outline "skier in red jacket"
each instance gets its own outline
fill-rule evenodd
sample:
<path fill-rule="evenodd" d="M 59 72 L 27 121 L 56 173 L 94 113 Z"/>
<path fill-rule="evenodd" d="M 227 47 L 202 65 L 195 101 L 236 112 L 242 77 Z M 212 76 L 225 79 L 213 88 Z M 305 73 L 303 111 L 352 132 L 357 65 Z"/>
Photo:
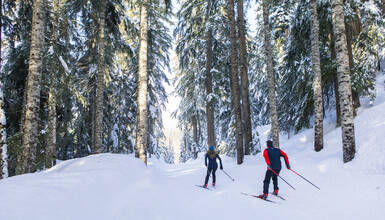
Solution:
<path fill-rule="evenodd" d="M 268 198 L 268 192 L 270 181 L 271 177 L 272 178 L 274 187 L 274 191 L 273 193 L 274 195 L 278 195 L 278 182 L 277 175 L 273 173 L 276 172 L 278 175 L 281 169 L 281 162 L 280 157 L 284 157 L 287 169 L 291 169 L 290 168 L 289 162 L 287 154 L 278 148 L 274 148 L 273 146 L 273 142 L 270 140 L 266 141 L 267 147 L 264 151 L 263 155 L 267 164 L 267 169 L 263 183 L 263 194 L 262 194 L 257 197 L 264 199 Z"/>

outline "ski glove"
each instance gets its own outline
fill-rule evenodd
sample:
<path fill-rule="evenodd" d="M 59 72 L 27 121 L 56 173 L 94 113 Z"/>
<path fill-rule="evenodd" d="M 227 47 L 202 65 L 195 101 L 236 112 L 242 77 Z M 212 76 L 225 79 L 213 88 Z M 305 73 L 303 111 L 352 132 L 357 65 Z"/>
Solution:
<path fill-rule="evenodd" d="M 223 166 L 220 166 L 220 169 L 223 170 Z"/>
<path fill-rule="evenodd" d="M 272 165 L 267 165 L 267 167 L 270 171 L 272 169 L 271 166 Z"/>
<path fill-rule="evenodd" d="M 289 164 L 285 165 L 288 167 L 286 168 L 290 170 L 291 168 Z"/>

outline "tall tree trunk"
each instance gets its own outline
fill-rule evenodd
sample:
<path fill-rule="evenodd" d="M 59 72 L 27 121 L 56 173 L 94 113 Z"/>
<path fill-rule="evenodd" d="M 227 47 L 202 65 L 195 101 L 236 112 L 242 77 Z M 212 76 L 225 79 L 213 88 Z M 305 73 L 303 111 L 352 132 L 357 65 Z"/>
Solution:
<path fill-rule="evenodd" d="M 193 115 L 192 119 L 193 133 L 193 139 L 194 143 L 193 148 L 194 159 L 197 159 L 197 151 L 198 141 L 198 137 L 197 120 L 196 115 Z"/>
<path fill-rule="evenodd" d="M 338 78 L 340 97 L 341 117 L 341 121 L 343 152 L 343 161 L 347 162 L 351 161 L 354 157 L 355 153 L 355 145 L 354 122 L 352 99 L 351 88 L 351 84 L 349 66 L 349 60 L 348 55 L 346 38 L 345 31 L 345 27 L 343 5 L 342 0 L 332 0 L 332 11 L 333 28 L 336 40 L 335 44 L 337 66 Z"/>
<path fill-rule="evenodd" d="M 148 83 L 147 61 L 148 33 L 148 5 L 150 1 L 146 0 L 141 1 L 140 18 L 140 32 L 139 63 L 139 73 L 138 80 L 139 84 L 138 89 L 138 115 L 137 120 L 136 149 L 137 151 L 136 156 L 140 158 L 147 166 L 147 153 L 146 155 L 147 147 L 147 126 L 148 114 L 147 105 Z"/>
<path fill-rule="evenodd" d="M 41 69 L 42 61 L 41 54 L 43 46 L 44 37 L 44 0 L 35 0 L 33 7 L 32 27 L 31 36 L 31 41 L 29 61 L 28 79 L 26 88 L 27 92 L 24 125 L 22 152 L 18 154 L 17 163 L 16 174 L 20 174 L 32 172 L 36 171 L 36 163 L 35 159 L 36 155 L 36 150 L 38 131 L 39 115 L 41 80 Z"/>
<path fill-rule="evenodd" d="M 4 108 L 4 98 L 3 87 L 3 83 L 4 82 L 0 81 L 0 179 L 9 177 L 8 176 L 8 165 L 7 161 L 8 156 L 7 151 L 6 128 L 6 120 Z M 0 69 L 1 67 L 1 62 L 0 64 Z M 0 51 L 1 53 L 1 49 L 0 47 Z"/>
<path fill-rule="evenodd" d="M 55 64 L 52 59 L 51 63 L 49 73 L 50 71 L 50 86 L 48 98 L 48 130 L 47 139 L 46 162 L 45 167 L 49 168 L 56 165 L 56 123 L 57 119 L 56 110 L 56 68 Z M 50 46 L 53 52 L 52 57 L 56 57 L 57 48 L 56 44 L 58 41 L 58 34 L 57 36 L 59 13 L 59 8 L 60 0 L 55 0 L 53 7 L 54 14 L 53 23 L 53 27 L 51 39 Z"/>
<path fill-rule="evenodd" d="M 348 23 L 346 21 L 345 24 L 345 31 L 346 37 L 347 47 L 349 66 L 349 70 L 351 77 L 354 73 L 354 62 L 352 48 L 352 29 Z M 356 115 L 355 109 L 356 109 L 360 107 L 360 104 L 359 95 L 352 87 L 352 92 L 351 90 L 352 96 L 353 106 L 353 110 L 354 118 Z"/>
<path fill-rule="evenodd" d="M 98 50 L 98 73 L 97 80 L 96 97 L 95 132 L 95 144 L 93 149 L 93 153 L 102 153 L 103 137 L 103 116 L 104 94 L 104 89 L 105 63 L 104 59 L 105 51 L 105 18 L 106 4 L 106 0 L 100 0 L 99 22 Z"/>
<path fill-rule="evenodd" d="M 341 124 L 341 117 L 339 99 L 339 92 L 338 85 L 337 72 L 333 72 L 333 77 L 334 91 L 336 104 L 335 109 L 336 107 L 336 127 L 339 127 Z M 335 40 L 334 33 L 330 33 L 329 42 L 329 47 L 331 55 L 331 60 L 334 61 L 336 60 L 335 44 Z M 333 28 L 332 26 L 331 29 Z"/>
<path fill-rule="evenodd" d="M 236 134 L 237 160 L 237 164 L 242 164 L 244 155 L 243 154 L 243 146 L 242 123 L 241 113 L 240 96 L 240 92 L 238 76 L 238 70 L 237 61 L 238 63 L 237 54 L 236 31 L 234 11 L 234 0 L 228 0 L 228 17 L 230 25 L 230 39 L 231 47 L 230 51 L 231 51 L 230 59 L 231 63 L 230 72 L 230 77 L 232 105 L 232 111 L 234 115 L 235 121 Z"/>
<path fill-rule="evenodd" d="M 278 114 L 276 97 L 275 84 L 275 79 L 273 65 L 271 38 L 269 19 L 269 15 L 270 1 L 268 0 L 263 0 L 263 9 L 264 31 L 264 37 L 265 59 L 268 77 L 268 88 L 269 92 L 268 96 L 270 109 L 271 127 L 271 132 L 272 134 L 274 147 L 279 147 L 279 141 L 278 118 Z"/>
<path fill-rule="evenodd" d="M 237 0 L 237 6 L 238 18 L 237 23 L 239 36 L 240 62 L 241 87 L 242 89 L 242 107 L 244 126 L 244 143 L 245 155 L 250 155 L 250 150 L 252 147 L 252 131 L 250 111 L 249 90 L 249 84 L 247 68 L 248 64 L 247 57 L 246 36 L 243 5 L 244 7 L 243 0 Z"/>
<path fill-rule="evenodd" d="M 314 118 L 315 122 L 314 129 L 314 148 L 317 152 L 323 149 L 323 107 L 322 86 L 322 82 L 320 64 L 319 38 L 319 27 L 317 7 L 317 0 L 310 0 L 310 11 L 312 23 L 311 28 L 312 57 L 312 64 L 314 77 L 313 81 L 314 101 Z"/>
<path fill-rule="evenodd" d="M 206 114 L 207 128 L 208 146 L 216 146 L 215 130 L 214 117 L 214 109 L 213 105 L 214 105 L 212 97 L 212 75 L 211 71 L 212 65 L 212 33 L 210 28 L 209 28 L 206 34 L 206 76 L 205 80 L 206 92 Z M 206 19 L 206 25 L 209 21 L 209 19 L 211 8 L 211 1 L 213 0 L 208 0 L 207 4 Z"/>
<path fill-rule="evenodd" d="M 0 77 L 0 179 L 9 177 L 8 176 L 8 169 L 7 150 L 6 131 L 6 119 L 4 109 L 4 103 L 3 82 L 1 78 Z M 2 40 L 1 42 L 2 36 L 2 20 L 0 20 L 0 69 L 1 71 L 2 58 L 1 54 L 2 44 Z M 2 17 L 2 0 L 0 0 L 0 17 Z"/>

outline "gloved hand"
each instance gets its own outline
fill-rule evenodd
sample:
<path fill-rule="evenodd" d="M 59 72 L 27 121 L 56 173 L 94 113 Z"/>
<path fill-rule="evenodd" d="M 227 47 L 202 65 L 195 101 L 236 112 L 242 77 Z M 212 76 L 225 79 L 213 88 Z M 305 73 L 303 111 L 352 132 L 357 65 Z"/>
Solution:
<path fill-rule="evenodd" d="M 207 164 L 204 165 L 207 167 Z"/>
<path fill-rule="evenodd" d="M 285 165 L 288 167 L 286 168 L 290 170 L 291 168 L 289 164 Z"/>
<path fill-rule="evenodd" d="M 267 165 L 267 167 L 270 171 L 272 169 L 271 166 L 272 165 Z"/>
<path fill-rule="evenodd" d="M 220 169 L 223 170 L 223 166 L 220 166 Z"/>

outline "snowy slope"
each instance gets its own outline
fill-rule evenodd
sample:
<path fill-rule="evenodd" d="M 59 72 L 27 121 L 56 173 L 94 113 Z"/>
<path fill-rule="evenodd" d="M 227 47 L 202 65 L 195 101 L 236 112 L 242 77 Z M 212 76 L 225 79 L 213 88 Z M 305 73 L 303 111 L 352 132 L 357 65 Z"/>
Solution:
<path fill-rule="evenodd" d="M 287 152 L 293 168 L 321 187 L 320 191 L 301 179 L 290 171 L 283 169 L 281 175 L 295 187 L 295 191 L 288 187 L 284 182 L 280 181 L 280 192 L 288 201 L 282 201 L 273 197 L 268 197 L 280 204 L 273 204 L 257 199 L 241 195 L 240 192 L 259 194 L 262 190 L 262 183 L 266 166 L 261 155 L 246 157 L 244 165 L 238 166 L 234 159 L 222 156 L 225 170 L 237 180 L 233 182 L 220 171 L 217 171 L 217 188 L 212 191 L 204 190 L 193 185 L 203 183 L 205 172 L 202 153 L 198 160 L 191 160 L 185 164 L 169 165 L 157 160 L 151 160 L 148 167 L 131 155 L 101 154 L 79 159 L 65 161 L 46 171 L 33 174 L 28 174 L 0 180 L 0 220 L 26 219 L 30 220 L 51 219 L 58 220 L 81 219 L 102 220 L 150 219 L 177 220 L 202 219 L 212 216 L 216 219 L 320 219 L 383 219 L 385 215 L 385 107 L 384 75 L 377 78 L 377 100 L 370 105 L 368 101 L 363 100 L 363 106 L 355 121 L 356 129 L 357 155 L 353 161 L 346 164 L 342 163 L 341 135 L 340 128 L 335 129 L 331 120 L 325 122 L 325 148 L 317 153 L 312 150 L 313 130 L 306 130 L 288 139 L 284 136 L 280 137 L 282 149 Z M 266 127 L 261 127 L 262 143 L 266 140 L 264 136 Z"/>

